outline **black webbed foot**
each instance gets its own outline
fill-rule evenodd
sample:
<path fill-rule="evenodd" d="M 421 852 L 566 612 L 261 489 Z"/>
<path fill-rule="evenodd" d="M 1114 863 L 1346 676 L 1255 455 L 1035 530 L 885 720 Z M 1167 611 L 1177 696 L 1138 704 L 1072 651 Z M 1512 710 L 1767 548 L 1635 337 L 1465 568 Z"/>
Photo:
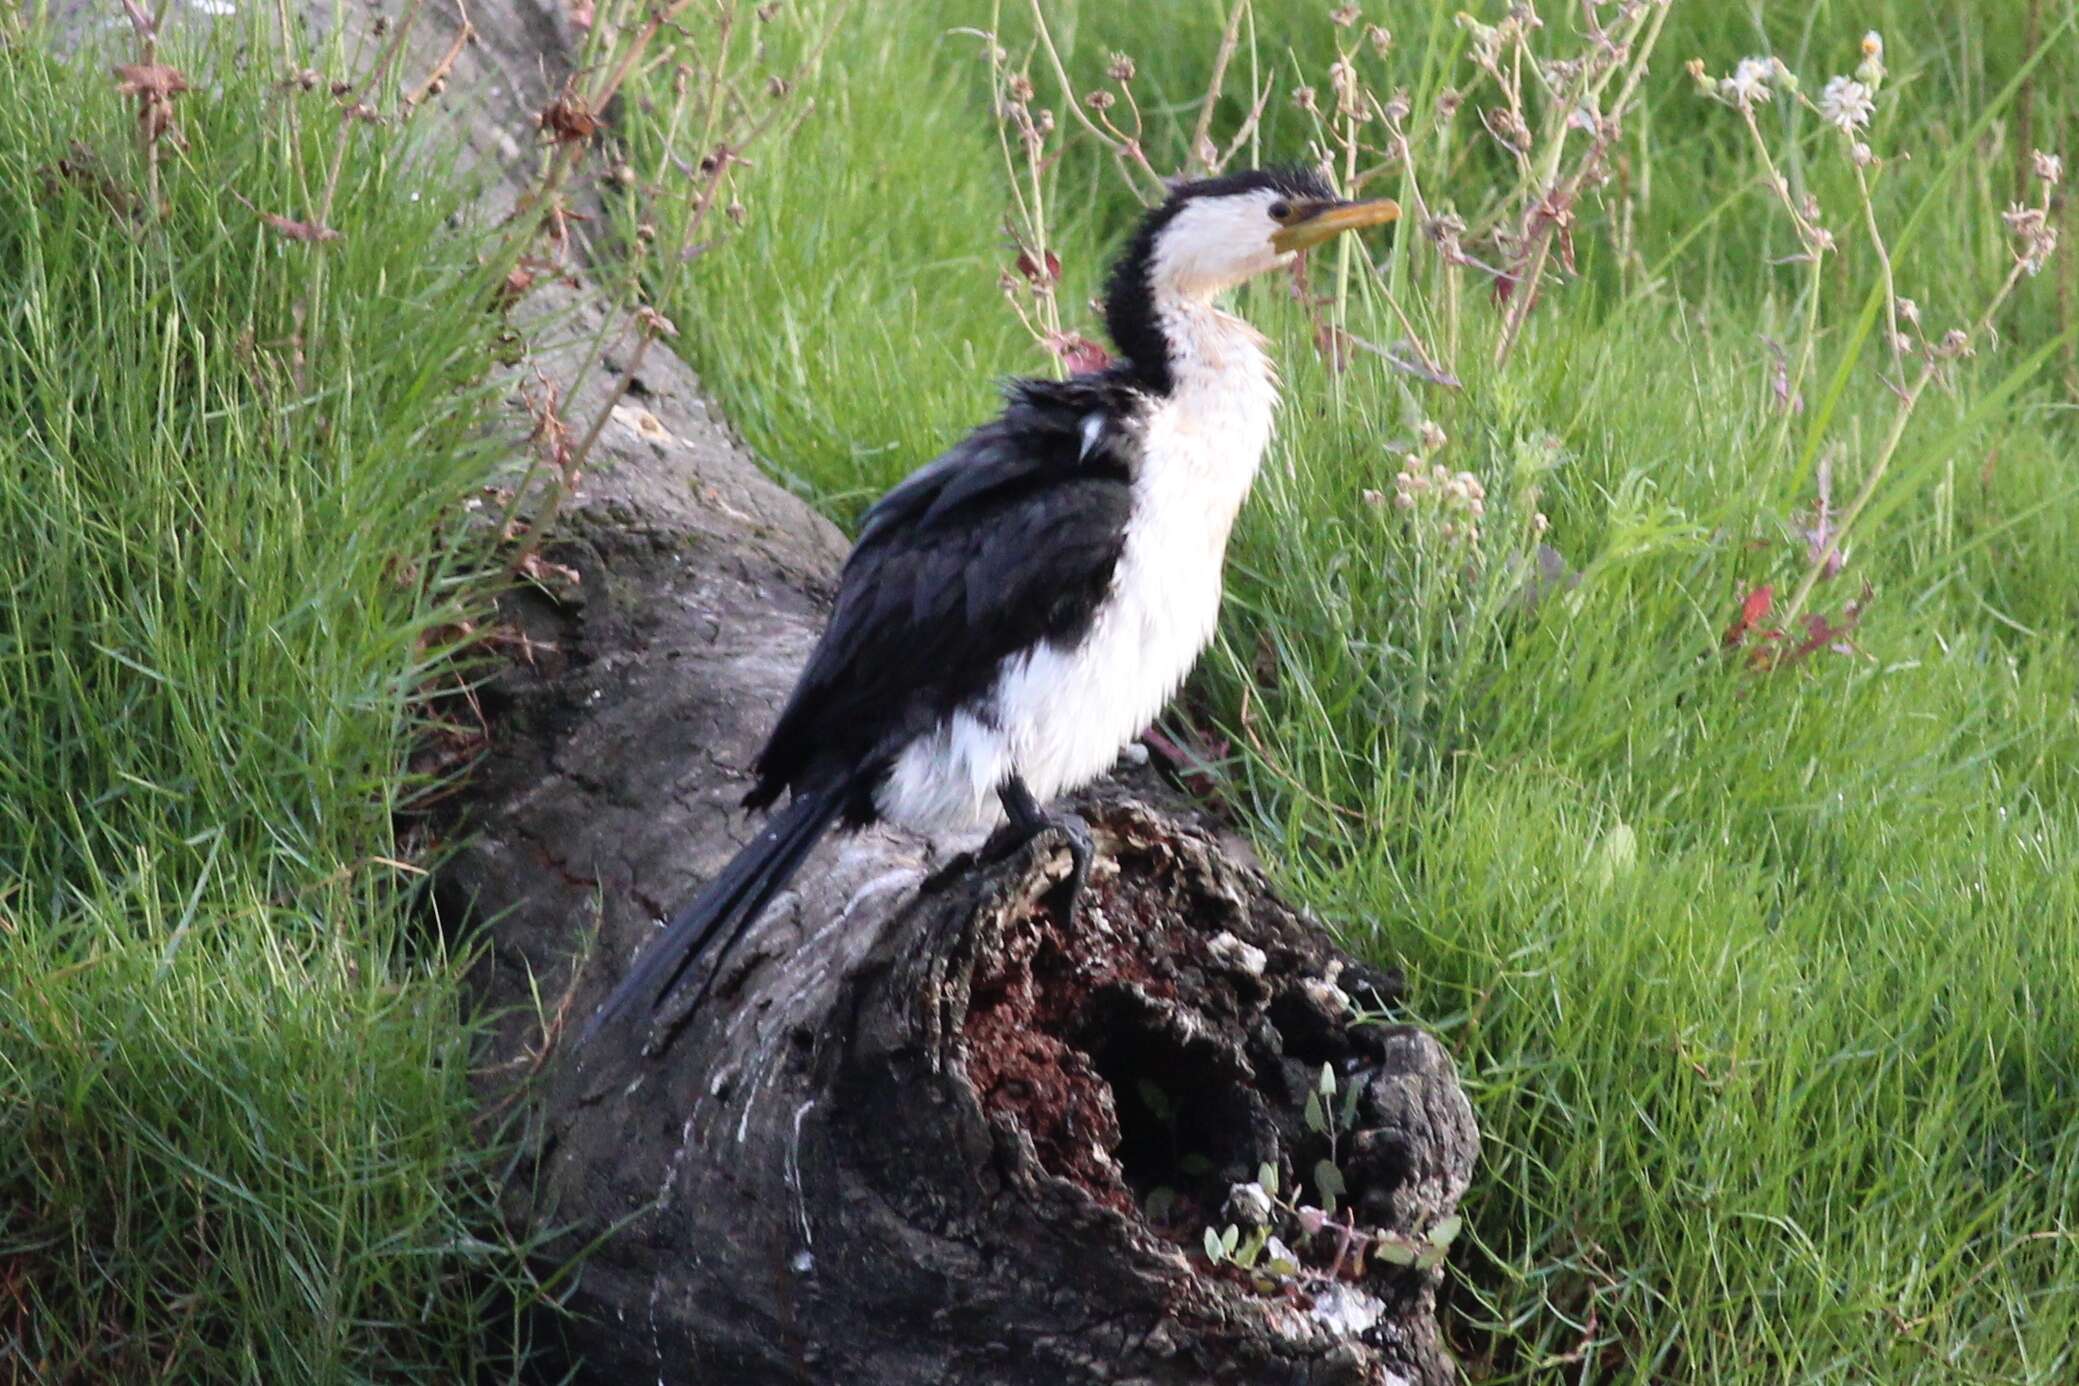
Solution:
<path fill-rule="evenodd" d="M 1065 810 L 1049 811 L 1042 809 L 1018 777 L 1007 779 L 999 794 L 1010 821 L 991 838 L 983 852 L 990 860 L 1000 860 L 1023 847 L 1049 828 L 1062 833 L 1071 857 L 1071 871 L 1060 887 L 1065 893 L 1062 905 L 1065 920 L 1073 924 L 1077 907 L 1086 886 L 1094 856 L 1094 844 L 1087 824 L 1078 814 Z"/>

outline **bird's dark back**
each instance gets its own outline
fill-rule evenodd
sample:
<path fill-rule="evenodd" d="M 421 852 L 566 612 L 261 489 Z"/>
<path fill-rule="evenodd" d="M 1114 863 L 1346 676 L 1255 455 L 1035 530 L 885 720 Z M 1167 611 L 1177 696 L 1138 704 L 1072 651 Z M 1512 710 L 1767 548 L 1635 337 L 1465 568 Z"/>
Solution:
<path fill-rule="evenodd" d="M 961 709 L 986 718 L 988 692 L 1006 658 L 1043 642 L 1070 644 L 1086 630 L 1113 577 L 1129 521 L 1132 467 L 1145 400 L 1122 372 L 1058 381 L 1013 381 L 1005 413 L 893 488 L 868 512 L 843 574 L 831 619 L 756 765 L 757 783 L 745 803 L 762 808 L 780 795 L 849 778 L 856 790 L 846 816 L 855 823 L 872 820 L 872 790 L 896 754 Z"/>

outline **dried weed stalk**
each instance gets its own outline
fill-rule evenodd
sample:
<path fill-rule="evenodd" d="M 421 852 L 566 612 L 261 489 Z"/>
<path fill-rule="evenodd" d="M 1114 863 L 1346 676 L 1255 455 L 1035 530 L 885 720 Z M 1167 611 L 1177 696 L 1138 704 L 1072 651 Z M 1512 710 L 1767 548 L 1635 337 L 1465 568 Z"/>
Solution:
<path fill-rule="evenodd" d="M 803 92 L 843 19 L 844 0 L 822 13 L 800 62 L 782 67 L 771 55 L 766 32 L 784 13 L 778 0 L 722 0 L 697 6 L 689 0 L 654 7 L 631 0 L 605 0 L 592 9 L 577 74 L 537 117 L 545 149 L 542 174 L 515 214 L 511 264 L 501 302 L 509 308 L 550 269 L 562 273 L 573 259 L 572 226 L 584 219 L 571 191 L 589 173 L 587 193 L 613 208 L 629 229 L 627 272 L 606 281 L 621 309 L 586 346 L 578 366 L 561 388 L 539 397 L 550 418 L 603 368 L 613 340 L 632 324 L 633 341 L 582 433 L 543 429 L 537 412 L 535 463 L 513 496 L 513 516 L 526 504 L 533 479 L 545 472 L 549 489 L 517 536 L 510 567 L 523 576 L 539 575 L 538 551 L 580 483 L 590 454 L 658 339 L 677 336 L 677 328 L 653 303 L 670 300 L 687 265 L 720 244 L 715 214 L 740 227 L 750 214 L 736 192 L 758 143 L 799 123 L 814 107 Z M 664 138 L 656 166 L 638 172 L 606 133 L 603 113 L 624 93 L 640 87 L 647 105 L 663 105 Z"/>
<path fill-rule="evenodd" d="M 1822 649 L 1838 649 L 1867 606 L 1868 593 L 1847 604 L 1841 619 L 1806 612 L 1815 588 L 1844 569 L 1849 538 L 1882 485 L 1915 413 L 1930 390 L 1945 381 L 1957 362 L 1996 345 L 1995 317 L 2023 279 L 2040 273 L 2055 253 L 2059 234 L 2052 214 L 2054 191 L 2064 177 L 2061 158 L 2037 150 L 2030 159 L 2038 200 L 2015 203 L 2003 216 L 2013 249 L 2010 271 L 1973 316 L 1938 333 L 1924 323 L 1920 304 L 1899 292 L 1897 265 L 1875 206 L 1873 178 L 1883 173 L 1887 160 L 1874 151 L 1867 137 L 1886 75 L 1883 39 L 1874 31 L 1864 36 L 1854 74 L 1830 76 L 1815 100 L 1789 66 L 1773 56 L 1744 57 L 1726 76 L 1713 77 L 1698 58 L 1687 65 L 1699 93 L 1739 114 L 1761 166 L 1763 186 L 1789 218 L 1803 250 L 1793 259 L 1810 265 L 1800 337 L 1780 359 L 1772 392 L 1781 415 L 1773 444 L 1778 452 L 1788 443 L 1790 423 L 1816 352 L 1821 264 L 1838 245 L 1818 198 L 1791 186 L 1757 121 L 1756 110 L 1778 98 L 1795 103 L 1828 130 L 1827 147 L 1852 170 L 1857 198 L 1847 215 L 1860 222 L 1878 266 L 1884 318 L 1885 381 L 1894 400 L 1891 416 L 1861 484 L 1845 508 L 1836 513 L 1830 495 L 1835 447 L 1821 457 L 1814 523 L 1804 534 L 1807 562 L 1797 585 L 1776 616 L 1772 588 L 1758 587 L 1747 595 L 1725 643 L 1744 646 L 1758 662 L 1776 666 Z"/>

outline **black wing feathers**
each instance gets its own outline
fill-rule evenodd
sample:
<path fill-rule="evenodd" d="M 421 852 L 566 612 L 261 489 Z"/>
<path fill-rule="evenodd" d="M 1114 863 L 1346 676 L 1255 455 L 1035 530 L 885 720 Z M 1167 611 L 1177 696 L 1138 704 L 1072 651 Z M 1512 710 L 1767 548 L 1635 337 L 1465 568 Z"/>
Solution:
<path fill-rule="evenodd" d="M 1020 381 L 1011 386 L 1007 413 L 892 489 L 869 511 L 843 573 L 834 613 L 755 767 L 759 781 L 745 801 L 754 807 L 867 770 L 865 785 L 902 746 L 985 695 L 1003 657 L 1043 641 L 1067 642 L 1082 633 L 1110 584 L 1123 543 L 1130 501 L 1131 405 L 1120 382 L 1098 375 L 1065 382 Z M 863 787 L 846 814 L 854 822 L 871 818 L 870 788 Z"/>

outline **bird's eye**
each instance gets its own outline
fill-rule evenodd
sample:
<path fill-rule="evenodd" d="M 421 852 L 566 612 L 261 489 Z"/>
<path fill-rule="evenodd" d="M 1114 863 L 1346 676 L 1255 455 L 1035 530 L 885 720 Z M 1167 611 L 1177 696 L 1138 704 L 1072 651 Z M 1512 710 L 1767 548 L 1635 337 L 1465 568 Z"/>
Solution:
<path fill-rule="evenodd" d="M 1269 216 L 1274 220 L 1282 222 L 1288 219 L 1293 211 L 1289 202 L 1280 201 L 1271 205 L 1268 210 Z"/>

